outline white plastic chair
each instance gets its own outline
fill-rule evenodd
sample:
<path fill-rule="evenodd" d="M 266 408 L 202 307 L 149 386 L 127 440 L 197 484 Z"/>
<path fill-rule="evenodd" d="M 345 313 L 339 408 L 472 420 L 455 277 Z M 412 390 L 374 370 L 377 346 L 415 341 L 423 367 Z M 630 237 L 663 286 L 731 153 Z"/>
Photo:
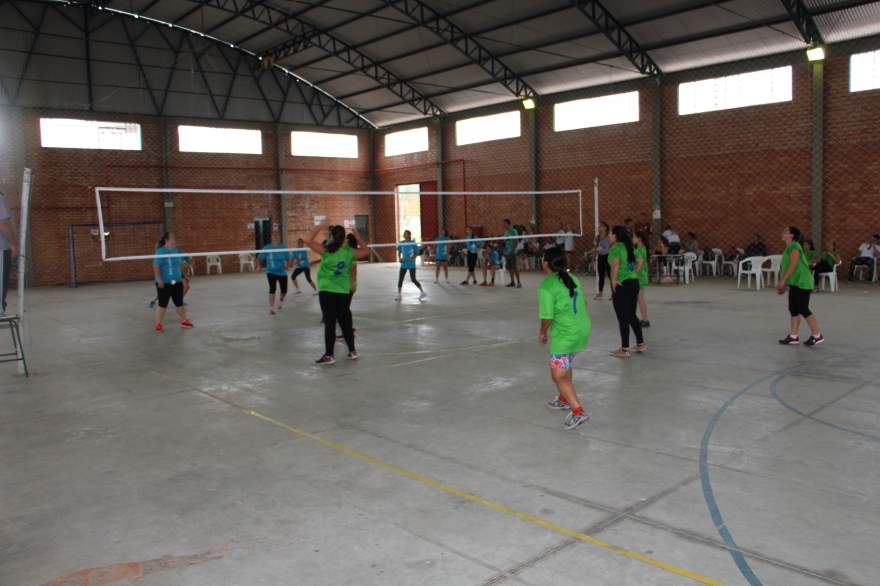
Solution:
<path fill-rule="evenodd" d="M 238 254 L 240 263 L 240 272 L 244 272 L 246 266 L 250 272 L 256 272 L 255 259 L 254 254 L 246 253 Z"/>
<path fill-rule="evenodd" d="M 770 262 L 770 267 L 763 268 L 762 271 L 767 274 L 765 281 L 769 287 L 772 276 L 775 285 L 779 285 L 778 284 L 782 255 L 772 255 L 765 258 L 765 262 L 769 260 Z"/>
<path fill-rule="evenodd" d="M 700 259 L 700 263 L 701 267 L 705 266 L 708 274 L 710 268 L 713 276 L 718 276 L 719 265 L 723 258 L 723 253 L 721 249 L 717 248 L 713 248 L 711 251 L 711 260 Z"/>
<path fill-rule="evenodd" d="M 751 288 L 751 277 L 755 275 L 756 283 L 756 289 L 759 290 L 763 287 L 763 271 L 762 266 L 767 259 L 766 257 L 758 256 L 753 256 L 739 261 L 737 273 L 737 288 L 740 289 L 741 279 L 743 275 L 747 275 L 747 288 Z"/>
<path fill-rule="evenodd" d="M 833 292 L 839 291 L 837 270 L 843 261 L 839 261 L 834 265 L 833 272 L 819 273 L 820 283 L 818 284 L 823 292 L 824 291 L 826 282 L 828 282 L 830 291 Z"/>
<path fill-rule="evenodd" d="M 221 259 L 219 255 L 210 255 L 206 257 L 206 265 L 207 269 L 206 274 L 211 274 L 212 267 L 217 269 L 217 274 L 222 274 L 222 268 Z"/>
<path fill-rule="evenodd" d="M 683 255 L 681 264 L 673 264 L 672 269 L 672 274 L 681 274 L 681 277 L 685 284 L 689 284 L 691 280 L 695 279 L 695 264 L 697 260 L 697 254 L 690 252 L 688 252 Z"/>

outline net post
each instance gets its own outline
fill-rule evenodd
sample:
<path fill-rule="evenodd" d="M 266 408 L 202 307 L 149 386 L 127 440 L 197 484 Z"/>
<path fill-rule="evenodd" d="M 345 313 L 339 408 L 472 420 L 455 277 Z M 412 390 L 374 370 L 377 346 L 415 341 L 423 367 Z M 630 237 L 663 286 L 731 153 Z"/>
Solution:
<path fill-rule="evenodd" d="M 20 208 L 19 237 L 18 280 L 18 314 L 21 333 L 20 337 L 21 343 L 18 348 L 18 373 L 25 374 L 24 357 L 24 333 L 26 329 L 23 325 L 25 317 L 24 298 L 28 259 L 29 257 L 27 247 L 29 232 L 28 228 L 29 224 L 30 195 L 32 182 L 32 172 L 31 168 L 25 168 L 23 174 Z"/>
<path fill-rule="evenodd" d="M 102 261 L 107 259 L 107 251 L 103 215 L 101 197 L 101 188 L 96 186 L 95 191 L 98 219 L 98 223 L 100 235 Z"/>

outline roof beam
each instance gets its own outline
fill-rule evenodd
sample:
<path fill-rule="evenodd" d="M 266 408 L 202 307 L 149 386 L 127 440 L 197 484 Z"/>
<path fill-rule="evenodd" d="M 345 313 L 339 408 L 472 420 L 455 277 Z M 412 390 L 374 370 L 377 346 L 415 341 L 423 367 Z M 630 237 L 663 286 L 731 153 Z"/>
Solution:
<path fill-rule="evenodd" d="M 598 0 L 572 0 L 572 4 L 592 22 L 620 52 L 624 56 L 632 63 L 641 74 L 651 76 L 662 75 L 662 71 L 648 54 L 629 33 Z"/>
<path fill-rule="evenodd" d="M 824 40 L 820 31 L 807 8 L 804 4 L 802 0 L 781 0 L 781 2 L 790 16 L 792 21 L 797 28 L 805 42 L 809 45 L 820 44 L 824 44 Z"/>
<path fill-rule="evenodd" d="M 447 18 L 441 16 L 435 11 L 420 0 L 384 0 L 385 4 L 408 16 L 469 58 L 471 62 L 477 65 L 485 71 L 495 80 L 502 85 L 516 97 L 525 98 L 537 97 L 537 94 L 533 88 L 474 38 Z"/>
<path fill-rule="evenodd" d="M 238 40 L 235 44 L 240 45 L 273 29 L 275 27 L 271 26 L 266 26 L 259 30 L 249 34 L 246 36 Z M 315 0 L 314 2 L 304 9 L 294 13 L 293 16 L 298 17 L 309 11 L 319 7 L 329 2 L 331 0 Z M 265 0 L 259 0 L 261 5 Z"/>
<path fill-rule="evenodd" d="M 337 53 L 337 57 L 378 82 L 380 86 L 399 96 L 423 115 L 431 116 L 442 115 L 444 112 L 414 87 L 403 81 L 389 70 L 375 63 L 371 58 L 347 44 L 340 39 L 323 31 L 298 17 L 293 13 L 289 13 L 265 4 L 254 5 L 248 0 L 189 0 L 200 5 L 229 13 L 237 13 L 240 17 L 262 23 L 292 35 L 292 39 L 272 53 L 263 54 L 261 58 L 271 57 L 273 61 L 277 61 L 306 47 L 315 47 L 330 53 Z"/>

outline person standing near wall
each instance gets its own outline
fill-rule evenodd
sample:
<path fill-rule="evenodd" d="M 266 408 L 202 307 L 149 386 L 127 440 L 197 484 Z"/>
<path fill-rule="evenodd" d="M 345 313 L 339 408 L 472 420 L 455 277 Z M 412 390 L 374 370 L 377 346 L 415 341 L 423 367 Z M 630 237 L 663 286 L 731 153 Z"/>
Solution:
<path fill-rule="evenodd" d="M 565 228 L 564 248 L 566 256 L 567 266 L 572 267 L 573 254 L 574 250 L 574 234 L 570 226 Z"/>
<path fill-rule="evenodd" d="M 612 244 L 609 255 L 611 270 L 611 283 L 613 304 L 619 325 L 621 342 L 620 348 L 612 352 L 613 356 L 620 358 L 629 358 L 631 355 L 629 331 L 631 327 L 635 334 L 637 344 L 634 350 L 638 352 L 644 352 L 646 348 L 643 337 L 642 328 L 636 314 L 639 291 L 638 273 L 642 267 L 637 260 L 632 242 L 628 233 L 623 226 L 617 225 L 612 229 L 611 236 Z"/>
<path fill-rule="evenodd" d="M 778 342 L 783 345 L 796 345 L 800 343 L 798 332 L 802 317 L 806 320 L 812 335 L 804 342 L 805 346 L 813 346 L 823 343 L 825 339 L 819 329 L 816 317 L 811 311 L 809 307 L 810 296 L 814 286 L 813 278 L 801 243 L 802 237 L 799 228 L 791 226 L 782 231 L 782 240 L 787 244 L 780 263 L 780 276 L 777 291 L 779 295 L 783 295 L 787 285 L 789 289 L 788 305 L 790 314 L 790 333 Z"/>
<path fill-rule="evenodd" d="M 511 220 L 505 219 L 503 223 L 505 231 L 504 236 L 508 238 L 504 240 L 503 250 L 504 248 L 504 258 L 510 278 L 510 283 L 505 286 L 509 287 L 522 288 L 519 271 L 517 267 L 516 242 L 517 240 L 515 237 L 519 235 L 516 229 L 512 227 Z"/>
<path fill-rule="evenodd" d="M 0 296 L 2 296 L 2 305 L 0 305 L 0 315 L 5 315 L 7 304 L 7 295 L 10 276 L 12 272 L 12 261 L 18 258 L 18 249 L 15 232 L 10 216 L 6 200 L 5 194 L 0 191 L 0 252 L 0 286 Z"/>
<path fill-rule="evenodd" d="M 611 245 L 609 234 L 609 225 L 603 221 L 599 225 L 599 231 L 596 237 L 597 270 L 598 282 L 598 293 L 594 296 L 594 300 L 602 300 L 606 276 L 610 279 L 610 267 L 608 257 Z"/>
<path fill-rule="evenodd" d="M 467 274 L 465 280 L 459 284 L 464 285 L 468 285 L 470 279 L 473 279 L 473 283 L 477 285 L 477 279 L 475 275 L 475 270 L 478 258 L 478 250 L 479 246 L 478 242 L 474 239 L 474 235 L 470 226 L 467 230 L 467 236 L 466 247 L 467 253 L 466 257 L 467 269 Z"/>

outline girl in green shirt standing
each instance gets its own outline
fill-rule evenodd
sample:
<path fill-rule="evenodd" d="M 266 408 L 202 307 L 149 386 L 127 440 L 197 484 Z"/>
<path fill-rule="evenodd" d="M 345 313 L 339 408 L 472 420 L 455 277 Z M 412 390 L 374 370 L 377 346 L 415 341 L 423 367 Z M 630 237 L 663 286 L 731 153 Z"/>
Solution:
<path fill-rule="evenodd" d="M 336 324 L 338 321 L 349 351 L 348 358 L 355 361 L 358 357 L 355 347 L 352 317 L 349 308 L 350 298 L 357 290 L 357 263 L 354 252 L 345 242 L 346 235 L 343 227 L 336 225 L 331 228 L 329 240 L 323 244 L 316 242 L 316 236 L 321 227 L 317 228 L 307 244 L 310 248 L 321 255 L 317 278 L 319 293 L 319 300 L 323 316 L 325 344 L 325 354 L 315 362 L 321 365 L 327 365 L 335 363 L 334 353 Z"/>
<path fill-rule="evenodd" d="M 550 367 L 551 377 L 558 389 L 558 397 L 547 404 L 550 408 L 558 410 L 570 410 L 564 421 L 565 429 L 573 429 L 589 419 L 589 414 L 585 413 L 578 399 L 573 383 L 571 366 L 576 354 L 586 348 L 591 330 L 591 323 L 580 282 L 567 270 L 566 254 L 562 248 L 552 247 L 545 252 L 542 263 L 543 270 L 547 275 L 539 286 L 539 312 L 540 324 L 539 343 L 545 344 L 550 340 Z"/>
<path fill-rule="evenodd" d="M 813 289 L 814 283 L 805 252 L 801 244 L 801 231 L 794 226 L 783 229 L 782 238 L 786 245 L 781 261 L 780 268 L 781 277 L 777 288 L 778 294 L 783 295 L 787 284 L 789 290 L 790 334 L 778 342 L 784 345 L 795 345 L 800 343 L 799 328 L 802 316 L 806 320 L 812 333 L 805 343 L 806 346 L 814 346 L 825 341 L 824 337 L 819 330 L 816 318 L 809 308 L 810 295 Z"/>
<path fill-rule="evenodd" d="M 648 315 L 648 309 L 646 301 L 646 290 L 648 286 L 649 278 L 648 272 L 649 268 L 647 243 L 648 245 L 648 239 L 646 233 L 642 231 L 636 231 L 634 237 L 634 252 L 637 263 L 641 262 L 641 267 L 638 272 L 639 286 L 638 305 L 641 316 L 640 327 L 645 328 L 650 327 L 650 323 Z"/>
<path fill-rule="evenodd" d="M 611 277 L 612 299 L 620 330 L 621 344 L 620 348 L 611 353 L 614 357 L 623 358 L 629 358 L 632 350 L 643 353 L 647 348 L 644 342 L 642 328 L 636 314 L 640 287 L 638 274 L 641 270 L 641 263 L 636 257 L 634 247 L 628 232 L 623 226 L 617 225 L 612 229 L 611 238 L 612 245 L 609 254 L 609 260 L 611 268 Z M 629 333 L 630 327 L 635 332 L 637 346 L 633 349 L 629 348 L 630 337 Z"/>

